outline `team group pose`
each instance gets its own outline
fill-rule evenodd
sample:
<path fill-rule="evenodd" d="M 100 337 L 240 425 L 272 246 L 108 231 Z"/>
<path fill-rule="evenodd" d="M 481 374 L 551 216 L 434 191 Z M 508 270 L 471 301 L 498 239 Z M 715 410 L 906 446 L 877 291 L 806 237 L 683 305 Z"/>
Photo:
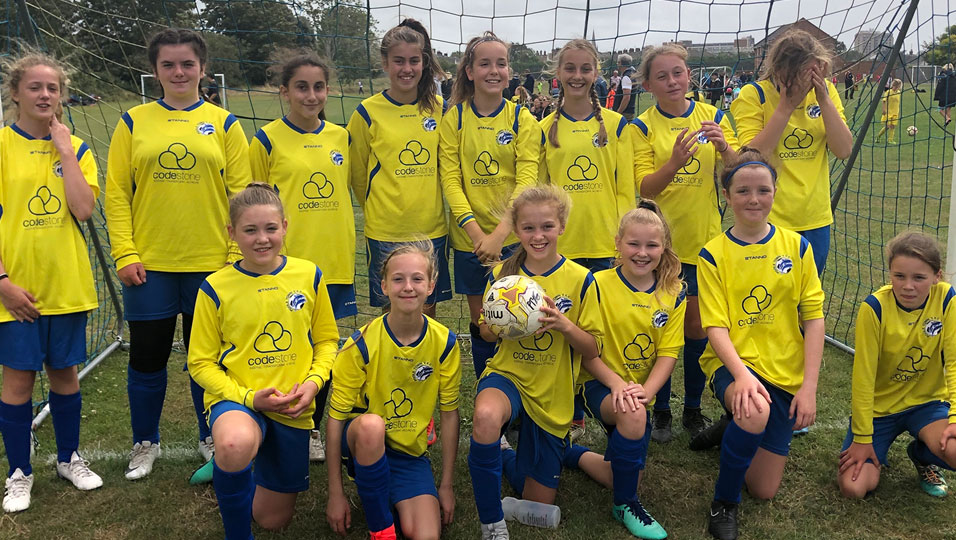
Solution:
<path fill-rule="evenodd" d="M 434 92 L 440 69 L 424 26 L 409 18 L 383 36 L 380 53 L 389 88 L 362 101 L 343 130 L 324 118 L 332 67 L 312 54 L 293 54 L 279 66 L 279 92 L 289 112 L 256 132 L 250 144 L 235 116 L 199 98 L 207 45 L 196 31 L 163 29 L 146 46 L 164 98 L 127 110 L 116 125 L 107 160 L 105 207 L 131 344 L 127 383 L 133 446 L 125 476 L 132 481 L 149 475 L 160 452 L 159 423 L 166 392 L 166 367 L 180 314 L 200 446 L 212 479 L 226 539 L 249 539 L 254 521 L 267 530 L 282 529 L 293 519 L 297 494 L 309 489 L 309 461 L 329 460 L 326 516 L 333 531 L 344 535 L 353 525 L 342 469 L 354 480 L 371 538 L 436 539 L 455 516 L 461 372 L 457 335 L 435 319 L 435 303 L 452 298 L 448 253 L 454 254 L 455 291 L 467 297 L 477 390 L 467 460 L 482 539 L 509 539 L 501 495 L 503 476 L 522 499 L 554 505 L 563 468 L 580 469 L 613 493 L 612 516 L 637 538 L 660 539 L 668 535 L 643 504 L 664 504 L 640 486 L 651 440 L 671 440 L 671 375 L 683 349 L 683 423 L 694 449 L 721 446 L 707 529 L 718 540 L 738 538 L 738 510 L 744 485 L 754 498 L 771 499 L 780 488 L 794 431 L 814 424 L 824 334 L 822 272 L 829 249 L 828 156 L 846 158 L 853 143 L 824 47 L 806 32 L 790 30 L 773 43 L 762 79 L 745 86 L 731 108 L 737 132 L 723 111 L 686 97 L 691 88 L 686 49 L 672 43 L 645 51 L 636 77 L 657 102 L 630 122 L 598 101 L 599 54 L 589 40 L 571 39 L 554 56 L 558 108 L 539 123 L 524 104 L 503 98 L 510 76 L 509 45 L 489 31 L 467 42 L 448 104 Z M 86 359 L 86 315 L 98 304 L 80 222 L 91 217 L 99 191 L 94 154 L 59 121 L 67 74 L 53 58 L 31 52 L 2 66 L 16 120 L 0 131 L 0 314 L 1 364 L 0 427 L 9 466 L 2 509 L 10 513 L 28 509 L 33 481 L 29 447 L 35 372 L 46 370 L 57 449 L 56 473 L 82 491 L 103 485 L 79 451 L 81 399 L 75 366 Z M 858 499 L 877 489 L 889 447 L 904 430 L 914 437 L 906 448 L 924 491 L 936 497 L 948 493 L 942 470 L 956 469 L 956 368 L 956 321 L 950 321 L 954 288 L 942 281 L 940 248 L 931 236 L 906 231 L 886 246 L 890 284 L 872 293 L 859 308 L 849 427 L 835 473 L 841 494 Z M 495 280 L 512 274 L 533 279 L 544 291 L 540 331 L 520 340 L 500 339 L 485 322 L 481 304 Z M 353 196 L 364 212 L 370 303 L 383 311 L 340 346 L 336 319 L 356 315 Z M 588 415 L 608 434 L 605 455 L 571 442 Z M 700 411 L 706 385 L 726 413 L 713 425 Z M 898 106 L 896 83 L 887 94 L 884 125 L 892 142 Z M 433 474 L 427 447 L 440 442 L 440 474 Z M 723 202 L 733 212 L 733 225 L 722 233 Z M 318 431 L 330 395 L 325 445 Z"/>

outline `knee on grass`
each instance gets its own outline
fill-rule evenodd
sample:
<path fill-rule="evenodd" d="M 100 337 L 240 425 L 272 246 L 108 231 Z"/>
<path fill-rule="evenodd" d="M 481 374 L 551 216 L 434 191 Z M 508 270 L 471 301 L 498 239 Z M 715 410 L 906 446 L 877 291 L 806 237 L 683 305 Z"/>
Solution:
<path fill-rule="evenodd" d="M 253 517 L 256 523 L 264 529 L 271 531 L 276 531 L 286 528 L 291 521 L 294 515 L 294 508 L 289 508 L 286 510 L 278 510 L 273 508 L 268 511 L 253 511 Z"/>

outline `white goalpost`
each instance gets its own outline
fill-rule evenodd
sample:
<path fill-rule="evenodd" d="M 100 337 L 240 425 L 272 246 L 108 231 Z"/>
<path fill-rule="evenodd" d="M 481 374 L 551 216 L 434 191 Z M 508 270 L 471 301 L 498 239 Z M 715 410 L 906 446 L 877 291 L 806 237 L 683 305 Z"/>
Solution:
<path fill-rule="evenodd" d="M 213 76 L 219 79 L 220 96 L 223 108 L 228 108 L 226 86 L 224 74 L 220 73 L 217 73 Z M 141 74 L 141 96 L 143 105 L 147 102 L 147 95 L 145 87 L 147 79 L 155 77 L 151 74 Z"/>

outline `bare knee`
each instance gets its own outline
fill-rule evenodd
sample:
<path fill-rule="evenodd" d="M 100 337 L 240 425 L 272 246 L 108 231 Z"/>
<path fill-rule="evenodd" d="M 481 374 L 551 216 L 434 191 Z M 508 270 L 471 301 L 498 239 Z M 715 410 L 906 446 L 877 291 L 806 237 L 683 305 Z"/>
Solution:
<path fill-rule="evenodd" d="M 280 530 L 286 527 L 291 521 L 294 514 L 294 509 L 290 508 L 287 510 L 278 510 L 270 507 L 269 511 L 256 511 L 254 508 L 253 517 L 256 523 L 264 529 L 272 531 Z"/>
<path fill-rule="evenodd" d="M 380 416 L 372 414 L 365 414 L 356 418 L 350 427 L 349 431 L 355 433 L 355 442 L 356 446 L 368 448 L 384 445 L 385 429 L 385 425 L 384 421 Z"/>
<path fill-rule="evenodd" d="M 764 431 L 768 422 L 770 411 L 770 405 L 764 397 L 759 394 L 753 398 L 750 410 L 750 416 L 748 417 L 742 414 L 739 417 L 735 414 L 733 419 L 737 426 L 749 433 L 759 433 Z"/>
<path fill-rule="evenodd" d="M 257 451 L 258 443 L 258 434 L 244 429 L 216 431 L 214 439 L 216 447 L 216 462 L 223 470 L 240 470 L 250 463 Z"/>
<path fill-rule="evenodd" d="M 842 496 L 849 499 L 861 499 L 865 497 L 868 491 L 868 490 L 862 481 L 852 481 L 849 474 L 847 474 L 838 476 L 838 482 L 840 490 Z"/>
<path fill-rule="evenodd" d="M 758 483 L 752 486 L 748 484 L 748 492 L 755 498 L 763 500 L 770 500 L 775 496 L 779 489 L 779 482 L 777 483 Z"/>
<path fill-rule="evenodd" d="M 473 415 L 473 431 L 476 441 L 488 443 L 498 438 L 501 428 L 504 423 L 503 414 L 495 404 L 480 401 L 476 403 Z"/>
<path fill-rule="evenodd" d="M 643 409 L 635 412 L 618 412 L 615 416 L 615 428 L 619 431 L 621 435 L 628 439 L 639 439 L 644 436 L 646 427 L 646 415 Z"/>
<path fill-rule="evenodd" d="M 415 523 L 407 524 L 402 520 L 402 532 L 405 537 L 414 540 L 439 540 L 439 531 L 434 528 L 421 523 Z"/>

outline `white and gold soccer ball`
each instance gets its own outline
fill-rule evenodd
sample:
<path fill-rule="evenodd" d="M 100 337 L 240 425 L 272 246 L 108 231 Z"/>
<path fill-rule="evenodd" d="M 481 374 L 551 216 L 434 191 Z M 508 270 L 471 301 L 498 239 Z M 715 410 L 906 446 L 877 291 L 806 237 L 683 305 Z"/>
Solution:
<path fill-rule="evenodd" d="M 540 309 L 544 304 L 544 290 L 532 278 L 516 275 L 509 275 L 501 278 L 494 282 L 484 297 L 483 306 L 485 321 L 493 333 L 503 339 L 520 339 L 534 334 L 542 325 L 540 319 L 543 315 Z"/>
<path fill-rule="evenodd" d="M 916 126 L 910 125 L 912 126 L 907 127 L 906 132 L 907 130 L 908 135 L 913 136 L 914 136 L 918 133 L 918 129 Z"/>

